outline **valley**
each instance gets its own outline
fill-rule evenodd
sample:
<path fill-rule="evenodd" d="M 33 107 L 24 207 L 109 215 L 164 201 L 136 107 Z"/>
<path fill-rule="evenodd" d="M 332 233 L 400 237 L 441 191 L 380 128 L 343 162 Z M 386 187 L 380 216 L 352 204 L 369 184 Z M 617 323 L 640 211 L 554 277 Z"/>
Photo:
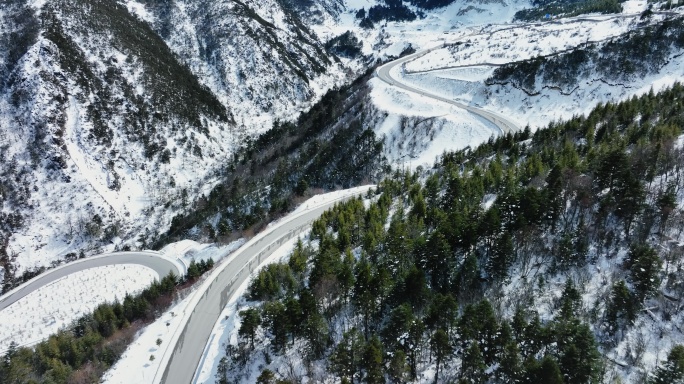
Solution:
<path fill-rule="evenodd" d="M 684 46 L 684 12 L 677 4 L 636 0 L 613 2 L 350 0 L 187 1 L 183 0 L 7 0 L 0 9 L 0 215 L 0 352 L 0 382 L 293 383 L 297 382 L 664 383 L 684 381 L 684 334 L 679 327 L 682 292 L 682 128 L 681 87 Z"/>

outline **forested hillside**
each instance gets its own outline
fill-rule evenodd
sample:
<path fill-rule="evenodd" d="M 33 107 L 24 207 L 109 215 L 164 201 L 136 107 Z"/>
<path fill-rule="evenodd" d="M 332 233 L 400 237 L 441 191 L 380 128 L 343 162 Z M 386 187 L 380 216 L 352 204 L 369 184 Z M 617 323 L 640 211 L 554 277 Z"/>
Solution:
<path fill-rule="evenodd" d="M 239 344 L 227 346 L 226 356 L 219 365 L 217 382 L 273 382 L 300 382 L 304 376 L 318 383 L 326 379 L 368 383 L 421 381 L 476 383 L 564 383 L 631 382 L 670 383 L 684 379 L 684 335 L 679 327 L 684 283 L 681 273 L 684 251 L 680 246 L 684 217 L 681 207 L 684 164 L 680 138 L 684 115 L 684 87 L 678 84 L 671 89 L 619 103 L 600 105 L 590 114 L 531 133 L 527 130 L 493 140 L 477 148 L 444 154 L 433 169 L 412 173 L 399 171 L 380 184 L 375 195 L 341 204 L 314 223 L 309 241 L 299 243 L 287 262 L 266 266 L 251 283 L 247 296 L 249 307 L 240 313 Z M 244 367 L 259 366 L 259 373 Z"/>
<path fill-rule="evenodd" d="M 584 81 L 598 81 L 610 84 L 629 86 L 630 82 L 661 71 L 663 67 L 681 56 L 684 45 L 684 18 L 676 17 L 648 26 L 644 24 L 642 28 L 636 29 L 624 35 L 605 41 L 587 44 L 569 51 L 507 64 L 496 69 L 490 78 L 485 82 L 489 85 L 496 84 L 509 84 L 524 91 L 529 95 L 535 95 L 545 88 L 557 89 L 563 94 L 570 94 Z"/>
<path fill-rule="evenodd" d="M 329 91 L 321 100 L 295 122 L 277 122 L 272 129 L 253 140 L 248 140 L 245 146 L 237 153 L 221 172 L 221 181 L 209 194 L 193 204 L 191 212 L 175 216 L 168 232 L 159 237 L 141 237 L 146 243 L 155 240 L 153 247 L 160 247 L 169 242 L 189 237 L 204 238 L 221 241 L 246 231 L 247 235 L 294 207 L 296 200 L 316 189 L 332 189 L 357 185 L 364 181 L 377 180 L 387 166 L 383 151 L 383 139 L 375 135 L 371 123 L 379 112 L 367 103 L 369 88 L 367 81 L 372 71 L 368 72 L 348 86 Z"/>
<path fill-rule="evenodd" d="M 609 14 L 620 13 L 622 10 L 622 4 L 624 0 L 534 0 L 531 2 L 533 7 L 516 12 L 515 16 L 515 20 L 524 21 L 532 21 L 546 19 L 553 17 L 570 17 L 585 14 L 597 13 L 604 14 Z"/>

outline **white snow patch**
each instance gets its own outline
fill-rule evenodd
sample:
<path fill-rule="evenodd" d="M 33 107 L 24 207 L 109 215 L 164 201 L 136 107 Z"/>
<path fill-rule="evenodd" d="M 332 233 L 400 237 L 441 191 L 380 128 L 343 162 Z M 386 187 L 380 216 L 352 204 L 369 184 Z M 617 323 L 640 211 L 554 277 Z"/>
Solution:
<path fill-rule="evenodd" d="M 184 326 L 183 315 L 196 290 L 202 284 L 198 283 L 193 287 L 193 292 L 186 292 L 187 296 L 178 302 L 155 321 L 140 331 L 135 340 L 127 349 L 116 364 L 104 374 L 101 383 L 106 384 L 150 383 L 159 380 L 164 368 L 159 366 L 164 361 L 163 356 L 169 352 L 170 342 L 180 326 Z M 186 265 L 193 259 L 197 261 L 211 258 L 216 262 L 230 255 L 244 243 L 245 239 L 239 239 L 225 246 L 218 246 L 214 244 L 200 244 L 189 240 L 185 240 L 168 245 L 161 251 L 166 254 L 174 254 L 183 260 Z M 163 342 L 159 345 L 155 344 L 159 338 Z M 155 356 L 154 360 L 150 360 L 151 355 Z"/>
<path fill-rule="evenodd" d="M 34 345 L 60 329 L 69 325 L 75 320 L 92 311 L 100 304 L 123 299 L 127 293 L 135 294 L 151 284 L 153 280 L 159 278 L 158 274 L 151 269 L 140 265 L 126 264 L 91 268 L 62 278 L 35 291 L 0 311 L 0 351 L 6 350 L 12 341 L 22 346 Z"/>
<path fill-rule="evenodd" d="M 145 5 L 133 0 L 128 0 L 125 4 L 129 12 L 137 16 L 142 20 L 151 24 L 154 23 L 155 19 L 153 15 L 145 8 Z"/>

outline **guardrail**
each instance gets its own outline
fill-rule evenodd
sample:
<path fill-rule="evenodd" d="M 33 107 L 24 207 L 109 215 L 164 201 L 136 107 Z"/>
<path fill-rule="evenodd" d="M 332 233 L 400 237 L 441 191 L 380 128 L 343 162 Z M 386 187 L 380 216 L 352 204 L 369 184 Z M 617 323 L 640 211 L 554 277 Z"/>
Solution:
<path fill-rule="evenodd" d="M 198 303 L 212 285 L 218 282 L 218 277 L 231 262 L 242 252 L 246 249 L 258 243 L 275 229 L 287 224 L 291 221 L 308 213 L 312 210 L 320 208 L 328 205 L 332 206 L 336 203 L 361 194 L 371 188 L 375 187 L 373 184 L 368 186 L 356 188 L 350 193 L 334 199 L 330 201 L 325 201 L 314 205 L 305 210 L 274 224 L 271 228 L 258 234 L 233 253 L 230 257 L 225 257 L 221 263 L 192 295 L 190 301 L 183 312 L 183 317 L 173 334 L 170 341 L 161 358 L 152 382 L 155 384 L 160 382 L 163 377 L 158 377 L 161 366 L 166 370 L 172 356 L 176 349 L 177 343 L 186 331 L 188 322 Z M 258 254 L 245 264 L 240 269 L 226 285 L 229 289 L 228 294 L 230 296 L 234 295 L 235 284 L 243 273 L 249 268 L 250 274 L 254 267 L 253 263 L 256 258 L 261 263 L 262 256 L 276 243 L 281 243 L 286 236 L 289 240 L 294 234 L 298 230 L 297 234 L 301 233 L 302 229 L 308 227 L 313 220 L 290 231 L 286 234 L 264 246 L 259 250 Z M 195 371 L 192 376 L 195 377 L 199 367 L 195 367 Z"/>
<path fill-rule="evenodd" d="M 183 263 L 177 259 L 176 260 L 166 257 L 160 252 L 147 250 L 148 251 L 136 251 L 116 252 L 108 253 L 76 260 L 75 261 L 63 264 L 55 268 L 47 270 L 41 274 L 23 283 L 0 297 L 0 304 L 7 300 L 11 296 L 24 289 L 38 280 L 43 279 L 64 269 L 72 267 L 75 265 L 86 263 L 91 263 L 95 260 L 99 260 L 105 258 L 110 258 L 120 256 L 126 256 L 138 254 L 144 256 L 151 256 L 166 260 L 173 264 L 178 274 L 180 275 L 184 274 Z"/>

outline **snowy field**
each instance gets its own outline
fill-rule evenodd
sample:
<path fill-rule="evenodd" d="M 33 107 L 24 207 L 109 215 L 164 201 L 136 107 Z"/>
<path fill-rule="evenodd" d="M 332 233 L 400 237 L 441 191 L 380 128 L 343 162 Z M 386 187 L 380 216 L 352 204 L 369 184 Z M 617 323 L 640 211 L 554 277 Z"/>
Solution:
<path fill-rule="evenodd" d="M 475 146 L 487 140 L 492 136 L 499 133 L 498 128 L 480 117 L 455 106 L 396 88 L 375 78 L 371 80 L 372 89 L 371 97 L 376 107 L 389 115 L 375 129 L 376 134 L 385 137 L 386 154 L 392 163 L 401 167 L 415 168 L 420 165 L 429 166 L 445 151 L 468 146 Z M 411 122 L 406 118 L 410 110 Z"/>
<path fill-rule="evenodd" d="M 484 82 L 499 65 L 545 55 L 561 53 L 587 43 L 604 41 L 632 30 L 645 26 L 639 15 L 646 7 L 645 1 L 627 1 L 620 15 L 591 15 L 542 23 L 520 24 L 491 24 L 494 13 L 480 12 L 480 18 L 463 19 L 445 11 L 411 23 L 386 23 L 383 27 L 384 52 L 389 56 L 410 44 L 418 50 L 446 45 L 394 68 L 391 72 L 393 78 L 411 87 L 493 112 L 516 123 L 521 127 L 528 125 L 534 130 L 553 122 L 570 118 L 575 115 L 589 113 L 598 103 L 615 102 L 648 92 L 652 88 L 657 91 L 684 79 L 681 56 L 674 56 L 660 72 L 627 84 L 609 84 L 598 79 L 584 81 L 568 95 L 553 89 L 542 89 L 539 95 L 529 95 L 518 89 L 505 85 L 486 86 Z M 386 139 L 386 153 L 391 163 L 399 167 L 430 166 L 443 151 L 473 147 L 500 133 L 489 122 L 461 109 L 436 100 L 394 87 L 375 79 L 371 83 L 371 99 L 374 106 L 385 115 L 375 126 L 376 133 Z M 651 23 L 662 20 L 667 15 L 657 14 L 651 18 Z M 511 2 L 509 10 L 518 9 L 525 4 Z M 368 40 L 370 32 L 358 32 Z M 435 24 L 427 25 L 425 20 L 434 20 Z M 457 7 L 456 3 L 446 9 Z M 353 23 L 353 18 L 346 21 Z"/>
<path fill-rule="evenodd" d="M 118 384 L 158 382 L 163 372 L 163 363 L 169 358 L 171 342 L 186 323 L 184 315 L 186 310 L 193 311 L 188 306 L 194 299 L 201 284 L 196 284 L 193 292 L 176 304 L 153 323 L 143 329 L 121 358 L 104 376 L 102 382 L 108 384 Z M 235 311 L 253 275 L 264 266 L 288 256 L 296 242 L 296 238 L 285 242 L 257 267 L 251 276 L 240 286 L 231 300 L 220 315 L 202 359 L 198 382 L 206 382 L 201 378 L 213 379 L 218 361 L 215 357 L 220 357 L 225 347 L 225 343 L 239 327 L 239 320 L 236 321 Z M 224 253 L 230 248 L 230 253 L 245 243 L 243 238 L 224 248 L 217 248 L 210 245 L 200 245 L 191 241 L 182 241 L 167 247 L 162 251 L 175 252 L 182 252 L 196 260 L 205 259 Z M 364 193 L 374 186 L 363 186 L 314 196 L 301 204 L 290 216 L 299 214 L 307 210 L 350 195 Z M 270 228 L 288 218 L 286 217 L 269 224 Z M 158 338 L 162 340 L 161 344 L 157 345 Z M 152 354 L 155 358 L 151 359 Z"/>
<path fill-rule="evenodd" d="M 544 56 L 568 50 L 589 43 L 602 41 L 638 28 L 639 16 L 597 16 L 590 19 L 579 18 L 543 23 L 532 24 L 488 25 L 475 34 L 461 37 L 455 40 L 445 38 L 446 48 L 434 51 L 406 64 L 406 72 L 411 73 L 466 66 L 481 65 L 487 63 L 497 65 L 528 59 L 538 56 Z M 653 20 L 662 20 L 663 16 L 655 16 Z"/>
<path fill-rule="evenodd" d="M 0 311 L 0 351 L 5 351 L 12 341 L 23 346 L 37 343 L 67 326 L 80 317 L 91 312 L 100 304 L 117 300 L 123 300 L 126 294 L 136 294 L 148 286 L 156 279 L 160 278 L 156 272 L 144 266 L 131 264 L 91 268 L 69 275 L 39 289 Z M 218 247 L 212 244 L 201 244 L 188 240 L 170 244 L 161 251 L 166 257 L 179 260 L 186 268 L 193 259 L 197 262 L 210 259 L 217 261 L 229 254 L 243 244 L 245 240 L 241 239 L 223 247 Z"/>
<path fill-rule="evenodd" d="M 0 351 L 5 351 L 13 341 L 19 345 L 32 345 L 46 338 L 85 314 L 92 312 L 99 304 L 123 299 L 126 294 L 135 294 L 150 285 L 159 276 L 152 269 L 139 265 L 129 264 L 91 268 L 81 272 L 67 276 L 31 293 L 0 312 Z"/>

